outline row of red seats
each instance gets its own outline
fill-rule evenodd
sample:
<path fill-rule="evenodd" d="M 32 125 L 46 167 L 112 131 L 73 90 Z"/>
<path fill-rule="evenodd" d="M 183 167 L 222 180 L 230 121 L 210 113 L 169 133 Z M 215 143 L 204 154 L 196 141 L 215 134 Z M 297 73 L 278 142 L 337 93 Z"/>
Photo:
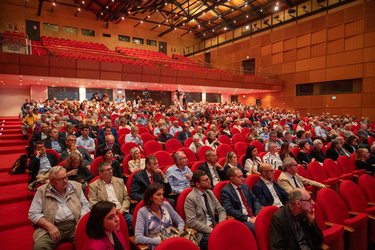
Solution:
<path fill-rule="evenodd" d="M 15 32 L 5 31 L 1 36 L 1 40 L 5 42 L 10 42 L 15 43 L 26 44 L 27 37 L 25 33 L 21 33 L 14 31 Z"/>
<path fill-rule="evenodd" d="M 100 44 L 91 42 L 86 42 L 73 40 L 61 38 L 62 39 L 55 37 L 56 38 L 42 36 L 41 39 L 43 46 L 48 46 L 46 47 L 53 46 L 57 46 L 55 45 L 79 48 L 80 48 L 103 51 L 109 51 L 109 50 L 104 44 Z"/>

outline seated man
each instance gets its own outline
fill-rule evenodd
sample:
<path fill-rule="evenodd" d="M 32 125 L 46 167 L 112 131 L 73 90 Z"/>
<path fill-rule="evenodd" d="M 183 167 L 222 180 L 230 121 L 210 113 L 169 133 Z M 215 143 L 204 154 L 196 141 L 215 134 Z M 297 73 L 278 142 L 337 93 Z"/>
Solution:
<path fill-rule="evenodd" d="M 117 158 L 120 163 L 123 161 L 124 157 L 124 155 L 122 151 L 121 150 L 121 145 L 115 142 L 115 137 L 112 135 L 107 135 L 106 138 L 105 143 L 101 144 L 97 147 L 96 156 L 96 157 L 101 156 L 102 156 L 102 150 L 105 148 L 111 148 L 115 158 Z"/>
<path fill-rule="evenodd" d="M 95 149 L 95 143 L 94 139 L 89 137 L 90 130 L 89 127 L 84 127 L 82 130 L 82 135 L 77 138 L 76 146 L 81 146 L 87 149 L 90 153 L 94 153 Z"/>
<path fill-rule="evenodd" d="M 197 231 L 196 235 L 200 243 L 199 247 L 204 250 L 208 250 L 208 239 L 210 234 L 215 226 L 220 222 L 226 219 L 226 213 L 224 208 L 220 204 L 211 190 L 211 183 L 210 179 L 204 171 L 198 170 L 193 173 L 192 181 L 196 187 L 190 192 L 186 198 L 185 202 L 184 209 L 186 216 L 186 225 L 192 228 Z M 215 218 L 215 213 L 218 213 L 218 218 L 219 219 Z"/>
<path fill-rule="evenodd" d="M 144 113 L 142 111 L 140 114 L 140 118 L 139 116 L 136 121 L 138 125 L 139 124 L 143 126 L 146 126 L 148 123 L 148 119 L 146 118 Z"/>
<path fill-rule="evenodd" d="M 261 209 L 261 205 L 256 197 L 251 191 L 248 186 L 249 185 L 244 184 L 244 178 L 243 174 L 241 170 L 237 168 L 231 168 L 227 171 L 227 175 L 229 178 L 229 183 L 222 189 L 220 199 L 223 206 L 226 211 L 227 215 L 233 216 L 237 220 L 243 222 L 252 232 L 255 236 L 255 224 L 256 216 Z"/>
<path fill-rule="evenodd" d="M 171 194 L 171 187 L 168 180 L 163 172 L 158 166 L 158 161 L 154 155 L 149 155 L 146 159 L 146 168 L 134 174 L 131 184 L 130 188 L 131 192 L 131 199 L 139 201 L 143 200 L 143 195 L 145 191 L 147 186 L 154 182 L 157 182 L 164 185 L 165 189 L 164 194 Z"/>
<path fill-rule="evenodd" d="M 59 153 L 63 152 L 66 148 L 65 142 L 63 139 L 59 138 L 59 133 L 57 129 L 56 128 L 52 128 L 49 133 L 49 137 L 45 139 L 44 138 L 45 147 L 51 149 L 52 149 Z"/>
<path fill-rule="evenodd" d="M 171 186 L 172 191 L 175 195 L 179 195 L 183 190 L 190 187 L 190 184 L 192 177 L 193 174 L 190 169 L 187 165 L 187 159 L 186 155 L 182 152 L 181 151 L 177 151 L 173 156 L 175 164 L 176 165 L 170 166 L 166 172 L 166 176 Z"/>
<path fill-rule="evenodd" d="M 274 170 L 271 165 L 266 163 L 261 163 L 259 169 L 260 175 L 261 177 L 259 181 L 253 186 L 252 190 L 254 194 L 259 200 L 260 204 L 263 206 L 271 206 L 282 207 L 287 203 L 289 195 L 286 191 L 279 186 L 277 182 L 273 181 L 274 175 Z"/>
<path fill-rule="evenodd" d="M 59 137 L 63 139 L 64 140 L 66 140 L 67 136 L 70 135 L 75 135 L 75 126 L 71 124 L 67 124 L 65 127 L 65 131 L 61 132 L 59 132 Z"/>
<path fill-rule="evenodd" d="M 205 172 L 209 177 L 213 187 L 219 182 L 227 179 L 227 177 L 223 166 L 220 165 L 217 161 L 217 153 L 213 150 L 207 150 L 205 156 L 206 154 L 206 162 L 199 166 L 199 170 L 201 170 Z"/>
<path fill-rule="evenodd" d="M 160 128 L 160 132 L 157 138 L 158 142 L 163 145 L 169 140 L 174 138 L 173 137 L 172 135 L 168 133 L 167 128 L 165 126 L 161 126 Z"/>
<path fill-rule="evenodd" d="M 28 139 L 28 135 L 26 129 L 34 129 L 34 125 L 38 119 L 38 116 L 34 115 L 32 110 L 28 110 L 28 115 L 26 117 L 22 119 L 22 123 L 21 127 L 22 133 L 24 136 L 24 140 L 26 140 Z"/>
<path fill-rule="evenodd" d="M 282 141 L 287 142 L 288 142 L 290 147 L 292 148 L 293 147 L 298 147 L 298 145 L 293 139 L 293 135 L 292 133 L 288 131 L 289 132 L 285 132 L 284 135 L 284 140 Z"/>
<path fill-rule="evenodd" d="M 69 116 L 68 120 L 65 122 L 70 123 L 75 126 L 79 124 L 79 120 L 76 119 L 74 115 L 74 113 L 70 113 Z"/>
<path fill-rule="evenodd" d="M 98 170 L 100 178 L 93 182 L 89 186 L 89 194 L 88 196 L 91 207 L 100 201 L 109 201 L 115 203 L 117 209 L 124 217 L 127 223 L 129 231 L 129 235 L 133 235 L 132 220 L 132 215 L 129 213 L 130 201 L 126 187 L 124 183 L 123 179 L 119 178 L 113 176 L 113 170 L 111 164 L 103 161 L 98 166 Z"/>
<path fill-rule="evenodd" d="M 139 145 L 139 146 L 143 146 L 143 141 L 140 135 L 139 134 L 139 128 L 137 126 L 133 126 L 132 128 L 131 126 L 131 133 L 127 134 L 125 137 L 125 143 L 128 142 L 133 142 Z"/>
<path fill-rule="evenodd" d="M 55 249 L 60 243 L 65 242 L 75 243 L 75 231 L 76 225 L 82 216 L 90 211 L 89 204 L 82 190 L 80 183 L 73 181 L 68 181 L 68 179 L 65 168 L 61 166 L 54 166 L 49 172 L 50 183 L 39 187 L 34 197 L 28 213 L 29 219 L 37 226 L 33 234 L 34 244 L 33 249 Z"/>
<path fill-rule="evenodd" d="M 182 130 L 182 129 L 179 125 L 179 123 L 176 119 L 174 122 L 173 120 L 173 125 L 169 130 L 170 135 L 173 137 L 175 136 L 173 135 L 177 132 L 183 131 Z"/>
<path fill-rule="evenodd" d="M 283 162 L 282 168 L 283 172 L 280 175 L 278 179 L 278 183 L 286 192 L 290 193 L 293 189 L 298 188 L 305 189 L 304 185 L 311 185 L 319 188 L 323 188 L 326 187 L 325 185 L 315 181 L 307 179 L 299 175 L 298 174 L 298 165 L 296 161 L 292 158 L 290 157 L 286 157 Z"/>
<path fill-rule="evenodd" d="M 68 136 L 66 140 L 66 150 L 63 151 L 60 156 L 62 162 L 63 161 L 68 157 L 68 155 L 72 152 L 76 152 L 80 154 L 83 158 L 84 162 L 84 166 L 90 168 L 90 164 L 91 164 L 93 160 L 86 150 L 87 149 L 76 147 L 76 136 L 74 135 L 68 135 Z"/>
<path fill-rule="evenodd" d="M 27 168 L 27 169 L 31 171 L 31 178 L 29 182 L 30 183 L 29 188 L 31 190 L 39 183 L 35 181 L 38 174 L 43 174 L 50 170 L 53 166 L 55 166 L 59 163 L 57 158 L 56 158 L 55 154 L 51 153 L 46 153 L 46 149 L 43 141 L 37 141 L 34 145 L 35 151 L 35 155 L 32 156 L 29 164 Z"/>
<path fill-rule="evenodd" d="M 115 138 L 117 142 L 118 138 L 118 135 L 116 129 L 117 128 L 112 127 L 112 121 L 110 119 L 106 119 L 104 125 L 105 123 L 105 127 L 99 130 L 98 138 L 99 136 L 104 136 L 104 129 L 108 127 L 111 128 L 111 133 Z"/>
<path fill-rule="evenodd" d="M 177 139 L 181 142 L 182 145 L 184 145 L 185 140 L 192 137 L 191 132 L 189 130 L 190 127 L 188 123 L 184 123 L 184 125 L 182 127 L 183 130 L 178 133 L 178 135 Z"/>
<path fill-rule="evenodd" d="M 319 249 L 324 240 L 323 234 L 315 220 L 315 214 L 313 206 L 314 202 L 311 198 L 310 194 L 304 189 L 293 189 L 289 196 L 289 203 L 275 212 L 271 219 L 269 235 L 270 243 L 270 249 Z"/>
<path fill-rule="evenodd" d="M 280 149 L 283 142 L 281 140 L 277 139 L 277 133 L 274 131 L 273 131 L 269 133 L 269 140 L 266 142 L 265 147 L 265 151 L 268 152 L 269 152 L 269 146 L 268 144 L 272 142 L 276 144 L 278 149 Z"/>
<path fill-rule="evenodd" d="M 29 146 L 28 153 L 30 155 L 32 154 L 34 150 L 34 146 L 35 142 L 44 140 L 44 139 L 48 138 L 49 134 L 49 125 L 45 123 L 42 123 L 40 128 L 42 129 L 38 132 L 34 133 L 29 142 Z"/>
<path fill-rule="evenodd" d="M 100 145 L 105 143 L 105 139 L 108 135 L 112 135 L 112 131 L 110 127 L 105 127 L 104 130 L 103 134 L 98 136 L 97 139 L 98 137 L 98 144 Z M 116 138 L 115 141 L 116 142 L 117 142 Z"/>

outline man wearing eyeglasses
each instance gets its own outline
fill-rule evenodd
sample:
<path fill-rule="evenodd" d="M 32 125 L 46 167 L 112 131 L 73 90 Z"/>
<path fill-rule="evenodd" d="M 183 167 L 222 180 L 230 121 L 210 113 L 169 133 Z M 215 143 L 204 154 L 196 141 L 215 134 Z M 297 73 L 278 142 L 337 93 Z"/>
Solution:
<path fill-rule="evenodd" d="M 98 170 L 100 178 L 93 182 L 89 186 L 89 194 L 88 196 L 91 207 L 100 201 L 108 201 L 112 202 L 116 205 L 116 209 L 122 213 L 128 225 L 129 235 L 133 235 L 132 220 L 132 216 L 129 212 L 130 203 L 130 199 L 125 185 L 123 179 L 119 178 L 113 176 L 113 169 L 110 163 L 102 161 L 98 166 Z"/>
<path fill-rule="evenodd" d="M 28 213 L 29 218 L 35 226 L 35 229 L 33 237 L 34 241 L 34 245 L 33 249 L 55 249 L 61 242 L 70 242 L 74 244 L 75 240 L 74 236 L 76 225 L 81 217 L 90 211 L 89 204 L 84 195 L 80 183 L 73 181 L 68 181 L 68 179 L 65 168 L 61 166 L 56 166 L 50 169 L 49 175 L 50 179 L 50 183 L 39 187 L 34 197 Z"/>
<path fill-rule="evenodd" d="M 292 158 L 290 157 L 286 157 L 283 162 L 282 169 L 283 171 L 280 175 L 278 179 L 278 183 L 286 192 L 290 193 L 293 189 L 298 188 L 305 189 L 304 186 L 307 185 L 316 186 L 314 187 L 323 188 L 327 186 L 325 185 L 320 183 L 303 177 L 299 175 L 298 174 L 298 165 L 296 161 Z"/>
<path fill-rule="evenodd" d="M 286 191 L 279 186 L 277 182 L 273 181 L 274 175 L 274 170 L 271 164 L 266 163 L 262 163 L 259 168 L 260 176 L 260 180 L 253 186 L 252 190 L 254 194 L 259 200 L 260 204 L 263 206 L 270 206 L 283 207 L 287 203 L 289 195 Z"/>
<path fill-rule="evenodd" d="M 322 232 L 315 220 L 314 202 L 311 198 L 310 194 L 304 189 L 297 188 L 292 190 L 289 196 L 289 203 L 275 212 L 271 219 L 269 236 L 270 240 L 270 249 L 319 249 L 324 240 Z"/>
<path fill-rule="evenodd" d="M 207 250 L 208 248 L 208 241 L 210 234 L 215 226 L 220 222 L 226 219 L 226 214 L 225 209 L 221 206 L 219 202 L 211 190 L 211 181 L 209 177 L 203 170 L 198 170 L 193 173 L 192 181 L 196 187 L 187 195 L 184 206 L 184 210 L 186 215 L 186 224 L 197 231 L 196 235 L 200 243 L 199 245 L 200 249 Z M 218 215 L 218 219 L 215 215 L 216 212 Z"/>
<path fill-rule="evenodd" d="M 68 137 L 66 139 L 66 150 L 63 151 L 60 156 L 61 160 L 64 161 L 68 156 L 72 152 L 76 152 L 82 156 L 84 161 L 84 166 L 90 168 L 90 164 L 91 164 L 93 160 L 90 155 L 85 148 L 78 147 L 76 146 L 76 142 L 77 140 L 75 135 L 68 135 Z"/>

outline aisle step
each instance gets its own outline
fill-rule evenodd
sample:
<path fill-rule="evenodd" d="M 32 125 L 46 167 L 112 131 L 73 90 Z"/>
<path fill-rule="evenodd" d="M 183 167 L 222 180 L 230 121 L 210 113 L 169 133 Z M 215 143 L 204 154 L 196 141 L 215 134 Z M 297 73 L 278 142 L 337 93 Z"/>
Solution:
<path fill-rule="evenodd" d="M 1 127 L 0 128 L 0 134 L 17 134 L 21 133 L 21 129 L 20 128 L 16 129 L 18 128 L 9 129 L 5 129 Z"/>
<path fill-rule="evenodd" d="M 4 130 L 7 129 L 20 129 L 21 123 L 20 123 L 16 125 L 9 125 L 6 123 L 0 123 L 0 128 L 3 128 Z"/>
<path fill-rule="evenodd" d="M 24 145 L 19 145 L 21 146 L 17 146 L 1 147 L 0 150 L 0 155 L 9 154 L 14 154 L 18 153 L 23 154 L 25 153 L 25 149 Z"/>
<path fill-rule="evenodd" d="M 1 147 L 18 146 L 24 146 L 28 145 L 28 141 L 19 139 L 15 139 L 13 140 L 0 140 L 0 149 Z"/>
<path fill-rule="evenodd" d="M 7 172 L 4 172 L 0 173 L 0 186 L 4 186 L 8 185 L 24 183 L 28 183 L 28 175 L 27 173 L 21 174 L 11 175 Z M 11 168 L 10 166 L 9 170 Z"/>
<path fill-rule="evenodd" d="M 29 192 L 28 189 L 28 184 L 26 183 L 20 183 L 22 184 L 17 184 L 4 186 L 0 186 L 0 193 L 2 194 L 0 197 L 0 205 L 5 204 L 11 204 L 11 203 L 24 201 L 31 200 L 35 194 L 35 192 Z"/>
<path fill-rule="evenodd" d="M 31 201 L 21 201 L 23 202 L 18 202 L 10 204 L 0 205 L 0 212 L 1 210 L 4 216 L 3 217 L 1 221 L 0 219 L 0 231 L 8 230 L 16 228 L 30 225 L 30 221 L 28 218 L 28 211 L 30 207 Z"/>
<path fill-rule="evenodd" d="M 18 134 L 1 134 L 0 137 L 0 141 L 5 140 L 17 140 L 21 139 L 22 140 L 24 138 L 22 134 L 20 133 Z"/>

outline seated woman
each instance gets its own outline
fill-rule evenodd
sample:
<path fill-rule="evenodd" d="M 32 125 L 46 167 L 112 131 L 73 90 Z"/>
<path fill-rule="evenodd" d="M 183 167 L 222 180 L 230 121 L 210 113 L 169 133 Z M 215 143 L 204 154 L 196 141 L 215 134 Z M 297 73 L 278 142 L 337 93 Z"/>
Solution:
<path fill-rule="evenodd" d="M 311 150 L 310 155 L 312 157 L 316 159 L 316 161 L 323 163 L 324 160 L 328 158 L 325 154 L 324 155 L 323 148 L 324 146 L 322 141 L 318 139 L 314 141 L 314 148 Z"/>
<path fill-rule="evenodd" d="M 251 173 L 243 168 L 238 162 L 238 158 L 236 154 L 233 152 L 229 152 L 226 154 L 226 158 L 224 166 L 224 171 L 226 172 L 231 168 L 237 168 L 241 170 L 245 178 L 250 175 L 251 175 Z"/>
<path fill-rule="evenodd" d="M 366 171 L 370 171 L 372 176 L 374 176 L 375 169 L 375 165 L 368 162 L 368 160 L 370 156 L 368 149 L 364 148 L 359 148 L 356 153 L 356 165 L 357 169 L 365 169 Z"/>
<path fill-rule="evenodd" d="M 76 181 L 82 184 L 82 188 L 84 191 L 87 185 L 94 177 L 93 173 L 85 166 L 83 164 L 83 160 L 82 156 L 78 153 L 77 152 L 73 152 L 66 158 L 64 166 L 66 170 L 69 181 L 70 180 Z"/>
<path fill-rule="evenodd" d="M 245 156 L 243 159 L 243 163 L 244 169 L 250 173 L 251 174 L 255 174 L 260 175 L 259 168 L 259 167 L 262 162 L 262 161 L 258 155 L 258 151 L 256 147 L 252 145 L 251 145 L 247 148 Z"/>
<path fill-rule="evenodd" d="M 275 143 L 271 142 L 269 142 L 268 145 L 269 151 L 263 158 L 264 163 L 267 163 L 273 166 L 273 169 L 279 169 L 281 170 L 282 165 L 282 161 L 277 151 L 278 151 L 277 145 Z"/>
<path fill-rule="evenodd" d="M 203 142 L 201 140 L 199 135 L 195 134 L 192 138 L 192 142 L 189 147 L 189 149 L 193 151 L 196 155 L 198 151 L 198 149 L 202 146 L 204 146 Z"/>
<path fill-rule="evenodd" d="M 299 160 L 295 157 L 293 153 L 290 152 L 290 146 L 289 142 L 284 142 L 281 146 L 280 152 L 279 156 L 280 154 L 280 159 L 283 161 L 285 158 L 290 157 L 297 161 L 298 164 L 301 164 Z"/>
<path fill-rule="evenodd" d="M 231 134 L 230 129 L 227 123 L 223 123 L 222 127 L 223 131 L 222 129 L 222 135 L 225 135 L 229 137 L 230 138 L 232 138 L 232 132 Z"/>
<path fill-rule="evenodd" d="M 310 162 L 314 162 L 315 160 L 315 158 L 312 158 L 308 152 L 310 151 L 310 146 L 307 141 L 301 141 L 299 144 L 300 149 L 301 149 L 297 156 L 297 158 L 301 163 L 303 166 L 307 166 Z"/>
<path fill-rule="evenodd" d="M 83 250 L 100 250 L 104 249 L 113 250 L 127 250 L 125 243 L 123 234 L 119 231 L 120 229 L 120 221 L 119 216 L 114 203 L 107 201 L 100 201 L 93 206 L 91 211 L 89 217 L 86 227 L 86 233 L 89 238 L 85 243 Z"/>
<path fill-rule="evenodd" d="M 114 160 L 114 155 L 112 149 L 107 147 L 102 150 L 102 153 L 103 161 L 110 163 L 113 169 L 113 176 L 120 178 L 123 178 L 122 167 L 121 169 L 120 163 L 116 160 Z"/>
<path fill-rule="evenodd" d="M 135 147 L 130 150 L 130 154 L 132 158 L 133 159 L 128 162 L 129 170 L 132 173 L 138 170 L 144 169 L 145 167 L 145 158 L 143 158 L 139 157 L 141 156 L 140 149 L 137 147 Z"/>
<path fill-rule="evenodd" d="M 350 153 L 355 153 L 357 151 L 358 147 L 358 138 L 354 135 L 350 135 L 352 136 L 349 136 L 346 140 L 345 144 L 342 146 Z"/>
<path fill-rule="evenodd" d="M 173 222 L 179 230 L 184 230 L 185 223 L 182 219 L 177 213 L 169 204 L 170 203 L 164 201 L 164 186 L 159 183 L 152 183 L 146 188 L 143 199 L 145 206 L 138 211 L 135 229 L 135 240 L 137 244 L 144 244 L 148 245 L 149 249 L 151 250 L 161 243 L 161 239 L 160 235 L 171 237 L 170 232 L 168 229 L 173 226 Z"/>
<path fill-rule="evenodd" d="M 199 136 L 200 140 L 201 140 L 205 137 L 204 133 L 203 128 L 202 126 L 197 126 L 195 130 L 196 130 L 196 133 L 195 134 Z"/>
<path fill-rule="evenodd" d="M 221 144 L 217 138 L 216 139 L 215 132 L 213 131 L 209 131 L 207 134 L 207 138 L 205 142 L 206 145 L 211 147 L 212 149 L 216 151 L 216 148 Z"/>

